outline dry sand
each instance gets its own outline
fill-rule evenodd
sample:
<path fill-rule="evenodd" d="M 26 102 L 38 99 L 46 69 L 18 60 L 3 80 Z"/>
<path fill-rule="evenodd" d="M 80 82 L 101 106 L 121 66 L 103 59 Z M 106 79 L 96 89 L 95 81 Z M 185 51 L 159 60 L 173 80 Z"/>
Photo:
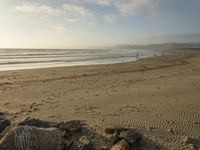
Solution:
<path fill-rule="evenodd" d="M 111 127 L 115 126 L 136 128 L 144 134 L 149 140 L 158 144 L 167 149 L 188 149 L 192 146 L 182 142 L 183 136 L 188 136 L 199 139 L 200 133 L 200 53 L 190 54 L 182 54 L 174 56 L 164 56 L 152 58 L 142 59 L 136 62 L 130 63 L 107 65 L 101 65 L 74 67 L 67 67 L 43 69 L 12 71 L 8 71 L 0 72 L 0 112 L 7 112 L 12 121 L 17 122 L 28 116 L 30 116 L 50 121 L 77 120 L 84 120 L 93 128 L 98 132 L 103 134 L 103 130 L 107 127 Z"/>

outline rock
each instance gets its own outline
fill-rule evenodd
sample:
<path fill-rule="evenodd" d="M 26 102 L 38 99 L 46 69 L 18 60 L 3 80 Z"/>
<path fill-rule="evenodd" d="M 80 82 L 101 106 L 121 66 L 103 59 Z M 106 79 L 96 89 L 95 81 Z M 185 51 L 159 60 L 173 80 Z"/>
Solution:
<path fill-rule="evenodd" d="M 119 136 L 119 134 L 116 134 L 116 133 L 112 135 L 109 139 L 109 140 L 111 144 L 112 147 L 114 145 L 121 140 Z"/>
<path fill-rule="evenodd" d="M 0 117 L 4 116 L 6 113 L 2 112 L 0 112 Z"/>
<path fill-rule="evenodd" d="M 129 131 L 123 131 L 121 132 L 119 137 L 122 139 L 125 139 L 131 146 L 135 146 L 139 145 L 142 138 L 142 135 L 141 134 L 131 130 L 127 130 Z"/>
<path fill-rule="evenodd" d="M 94 150 L 94 149 L 91 143 L 86 136 L 81 136 L 83 137 L 79 138 L 79 142 L 78 147 L 79 150 Z"/>
<path fill-rule="evenodd" d="M 8 132 L 0 141 L 0 149 L 3 150 L 62 150 L 64 146 L 63 143 L 63 139 L 61 138 L 62 132 L 55 128 L 37 128 L 32 126 L 28 126 L 24 125 L 26 126 L 20 126 L 16 127 L 9 131 Z"/>
<path fill-rule="evenodd" d="M 197 150 L 197 149 L 194 144 L 188 144 L 188 148 L 190 149 L 187 150 Z"/>
<path fill-rule="evenodd" d="M 183 136 L 182 142 L 188 144 L 195 142 L 194 141 L 194 139 L 190 137 L 186 136 L 184 138 Z"/>
<path fill-rule="evenodd" d="M 59 123 L 51 122 L 44 121 L 37 119 L 28 117 L 28 118 L 25 119 L 17 125 L 20 125 L 18 126 L 22 125 L 26 125 L 38 127 L 46 128 L 53 127 L 57 127 L 58 128 L 60 124 Z"/>
<path fill-rule="evenodd" d="M 38 119 L 32 118 L 28 118 L 30 117 L 27 118 L 18 124 L 19 126 L 22 125 L 27 125 L 32 126 L 45 128 L 54 127 L 59 127 L 59 123 L 49 122 L 43 121 Z"/>
<path fill-rule="evenodd" d="M 64 146 L 64 150 L 68 150 L 72 149 L 73 145 L 73 141 L 72 140 L 70 141 L 65 141 Z"/>
<path fill-rule="evenodd" d="M 130 148 L 130 147 L 127 141 L 126 140 L 122 140 L 120 141 L 114 145 L 111 149 L 112 150 L 129 150 Z"/>
<path fill-rule="evenodd" d="M 72 134 L 76 133 L 80 133 L 82 130 L 82 123 L 79 121 L 71 121 L 67 122 L 61 122 L 59 128 L 68 132 Z"/>
<path fill-rule="evenodd" d="M 200 145 L 200 141 L 196 139 L 186 136 L 184 138 L 183 136 L 182 142 L 188 144 Z"/>
<path fill-rule="evenodd" d="M 10 125 L 10 121 L 7 119 L 0 119 L 0 133 L 4 130 Z"/>
<path fill-rule="evenodd" d="M 109 150 L 111 149 L 107 146 L 104 146 L 100 149 L 103 150 Z"/>
<path fill-rule="evenodd" d="M 33 118 L 29 118 L 29 117 L 27 118 L 23 121 L 20 123 L 18 124 L 21 125 L 29 125 L 37 127 L 47 128 L 52 127 L 60 128 L 60 129 L 68 132 L 72 134 L 81 132 L 82 128 L 82 123 L 80 121 L 76 121 L 62 122 L 58 123 L 54 122 L 48 122 Z"/>
<path fill-rule="evenodd" d="M 110 134 L 119 133 L 123 131 L 127 131 L 129 129 L 125 128 L 106 128 L 105 131 L 106 134 Z"/>
<path fill-rule="evenodd" d="M 62 135 L 62 137 L 66 139 L 70 137 L 71 135 L 68 131 L 64 131 Z"/>
<path fill-rule="evenodd" d="M 186 136 L 184 138 L 183 136 L 182 143 L 188 144 L 188 146 L 193 147 L 195 148 L 193 149 L 197 149 L 200 148 L 200 141 L 196 139 Z M 192 148 L 191 147 L 191 149 L 192 149 Z"/>
<path fill-rule="evenodd" d="M 74 127 L 69 129 L 69 133 L 73 134 L 76 133 L 80 133 L 82 131 L 82 127 Z"/>

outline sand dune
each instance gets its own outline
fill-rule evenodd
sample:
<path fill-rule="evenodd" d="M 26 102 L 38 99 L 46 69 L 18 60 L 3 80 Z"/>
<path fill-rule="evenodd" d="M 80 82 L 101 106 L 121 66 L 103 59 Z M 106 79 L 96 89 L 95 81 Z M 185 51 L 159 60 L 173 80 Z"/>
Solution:
<path fill-rule="evenodd" d="M 136 128 L 142 132 L 147 138 L 167 149 L 192 149 L 191 145 L 181 142 L 185 136 L 189 136 L 199 140 L 200 130 L 200 59 L 200 53 L 190 53 L 171 56 L 166 56 L 143 59 L 133 63 L 129 63 L 108 65 L 102 65 L 74 67 L 67 67 L 43 69 L 12 71 L 8 71 L 0 72 L 0 108 L 1 112 L 6 112 L 13 122 L 18 122 L 25 117 L 30 116 L 50 121 L 74 120 L 84 120 L 99 133 L 103 134 L 103 130 L 107 127 L 119 126 L 122 127 Z"/>

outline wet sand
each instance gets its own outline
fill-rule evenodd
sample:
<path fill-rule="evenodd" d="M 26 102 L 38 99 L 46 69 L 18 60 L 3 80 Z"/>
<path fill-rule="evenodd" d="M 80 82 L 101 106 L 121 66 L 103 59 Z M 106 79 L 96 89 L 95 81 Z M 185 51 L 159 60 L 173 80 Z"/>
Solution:
<path fill-rule="evenodd" d="M 104 128 L 116 126 L 121 127 L 136 128 L 140 131 L 149 139 L 167 149 L 192 149 L 190 144 L 183 143 L 182 140 L 185 136 L 189 136 L 198 139 L 200 135 L 200 53 L 188 53 L 171 56 L 165 56 L 142 59 L 136 62 L 130 63 L 107 65 L 101 65 L 73 67 L 66 67 L 41 69 L 10 71 L 4 71 L 0 72 L 0 108 L 1 112 L 6 112 L 13 122 L 18 122 L 29 116 L 51 121 L 74 120 L 83 120 L 98 132 L 103 134 Z"/>

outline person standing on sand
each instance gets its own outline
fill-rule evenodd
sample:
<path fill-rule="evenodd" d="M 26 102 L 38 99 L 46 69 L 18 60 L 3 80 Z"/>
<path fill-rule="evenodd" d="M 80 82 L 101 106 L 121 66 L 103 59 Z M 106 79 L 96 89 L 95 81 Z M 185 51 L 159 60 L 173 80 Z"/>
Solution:
<path fill-rule="evenodd" d="M 139 59 L 139 55 L 138 52 L 136 56 L 137 60 Z"/>

